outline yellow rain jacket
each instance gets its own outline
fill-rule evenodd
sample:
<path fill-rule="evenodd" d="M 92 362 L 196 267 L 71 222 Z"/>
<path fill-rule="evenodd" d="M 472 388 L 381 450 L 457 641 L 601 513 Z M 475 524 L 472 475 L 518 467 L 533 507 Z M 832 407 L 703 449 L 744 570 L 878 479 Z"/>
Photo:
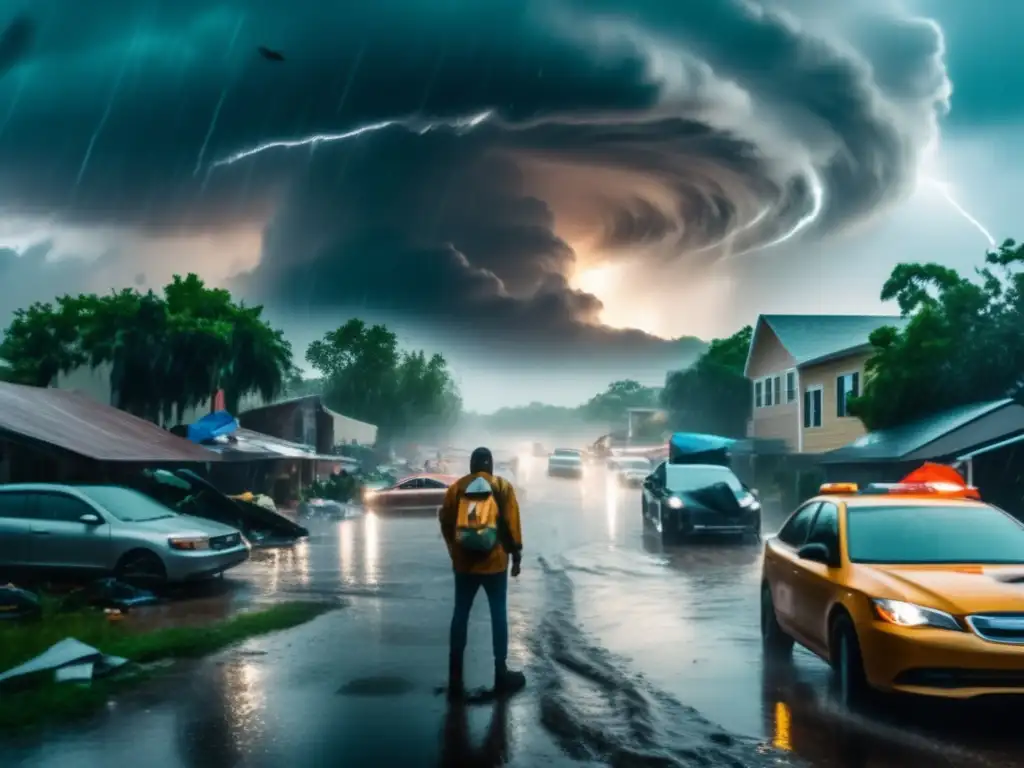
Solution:
<path fill-rule="evenodd" d="M 519 506 L 513 486 L 504 479 L 482 472 L 465 476 L 449 487 L 439 514 L 441 530 L 450 554 L 454 570 L 461 573 L 488 574 L 507 572 L 509 564 L 509 553 L 505 547 L 518 554 L 522 547 L 522 536 Z M 477 556 L 460 550 L 455 541 L 455 532 L 460 498 L 472 481 L 481 476 L 491 487 L 498 505 L 503 523 L 505 545 L 500 544 L 484 556 Z"/>

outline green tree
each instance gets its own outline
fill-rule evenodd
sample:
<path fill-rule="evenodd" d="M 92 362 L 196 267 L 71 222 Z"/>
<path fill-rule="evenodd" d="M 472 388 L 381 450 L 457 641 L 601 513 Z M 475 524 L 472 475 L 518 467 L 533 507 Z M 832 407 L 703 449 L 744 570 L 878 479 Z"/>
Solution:
<path fill-rule="evenodd" d="M 12 381 L 50 387 L 59 375 L 86 364 L 93 366 L 110 365 L 111 404 L 155 422 L 180 421 L 183 411 L 210 400 L 223 387 L 229 409 L 235 409 L 244 395 L 256 392 L 268 400 L 281 391 L 292 371 L 291 347 L 281 334 L 262 319 L 262 309 L 234 303 L 228 291 L 209 288 L 193 273 L 183 278 L 177 275 L 161 294 L 126 289 L 101 296 L 90 294 L 60 297 L 54 304 L 35 304 L 16 313 L 0 344 L 0 355 L 7 363 Z"/>
<path fill-rule="evenodd" d="M 627 411 L 632 408 L 653 408 L 659 405 L 659 392 L 656 388 L 646 387 L 634 380 L 627 379 L 612 382 L 605 391 L 596 395 L 581 407 L 581 413 L 586 420 L 612 425 L 624 422 L 627 417 Z"/>
<path fill-rule="evenodd" d="M 876 330 L 870 338 L 874 353 L 867 363 L 863 393 L 849 402 L 850 413 L 859 417 L 869 430 L 884 429 L 905 423 L 960 405 L 1019 395 L 1024 373 L 1024 247 L 1009 239 L 989 254 L 973 280 L 939 264 L 901 263 L 894 268 L 881 293 L 883 301 L 896 300 L 907 322 L 902 329 L 886 327 Z"/>
<path fill-rule="evenodd" d="M 506 407 L 485 415 L 467 414 L 466 422 L 485 430 L 517 432 L 542 432 L 546 433 L 559 430 L 570 430 L 578 428 L 586 424 L 579 407 L 563 407 L 537 402 L 533 402 L 526 406 Z"/>
<path fill-rule="evenodd" d="M 663 407 L 670 413 L 669 423 L 673 429 L 717 434 L 728 437 L 740 438 L 745 436 L 752 405 L 751 385 L 744 375 L 744 367 L 752 336 L 752 328 L 747 326 L 728 338 L 714 339 L 695 364 L 686 370 L 673 372 L 668 375 L 661 399 Z"/>
<path fill-rule="evenodd" d="M 52 385 L 60 373 L 66 373 L 85 363 L 85 356 L 78 347 L 80 314 L 80 304 L 74 297 L 64 296 L 51 303 L 34 303 L 27 308 L 16 310 L 0 344 L 0 356 L 6 363 L 9 381 L 28 385 L 44 387 Z"/>
<path fill-rule="evenodd" d="M 306 360 L 322 379 L 325 404 L 351 417 L 378 426 L 378 441 L 384 444 L 397 437 L 427 430 L 451 427 L 461 411 L 461 398 L 444 358 L 438 354 L 428 357 L 421 351 L 401 351 L 395 334 L 382 325 L 369 326 L 361 320 L 353 319 L 311 344 L 307 350 Z"/>

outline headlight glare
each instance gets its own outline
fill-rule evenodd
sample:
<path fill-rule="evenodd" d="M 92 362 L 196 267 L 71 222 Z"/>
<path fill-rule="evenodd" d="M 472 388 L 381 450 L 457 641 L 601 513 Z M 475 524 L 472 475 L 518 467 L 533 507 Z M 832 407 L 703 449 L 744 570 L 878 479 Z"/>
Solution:
<path fill-rule="evenodd" d="M 925 627 L 943 629 L 954 631 L 964 631 L 959 623 L 951 614 L 935 609 L 929 608 L 906 602 L 887 599 L 874 599 L 872 603 L 876 617 L 883 622 L 902 627 Z"/>

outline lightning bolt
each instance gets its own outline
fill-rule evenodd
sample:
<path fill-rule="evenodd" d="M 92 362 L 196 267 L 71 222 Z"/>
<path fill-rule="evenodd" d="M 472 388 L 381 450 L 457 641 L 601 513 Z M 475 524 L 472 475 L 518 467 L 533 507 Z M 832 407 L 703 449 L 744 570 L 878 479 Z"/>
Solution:
<path fill-rule="evenodd" d="M 983 224 L 960 203 L 954 196 L 951 185 L 923 175 L 922 180 L 937 191 L 948 204 L 966 221 L 985 237 L 992 248 L 997 247 L 997 241 L 985 225 Z"/>
<path fill-rule="evenodd" d="M 423 120 L 412 118 L 388 120 L 361 126 L 344 132 L 315 134 L 296 139 L 284 140 L 272 140 L 237 152 L 213 162 L 210 169 L 231 165 L 259 154 L 276 149 L 291 149 L 301 147 L 309 147 L 314 149 L 321 144 L 345 141 L 392 127 L 399 126 L 422 135 L 439 128 L 451 128 L 463 131 L 472 130 L 492 118 L 493 111 L 489 110 L 471 116 L 449 119 Z"/>

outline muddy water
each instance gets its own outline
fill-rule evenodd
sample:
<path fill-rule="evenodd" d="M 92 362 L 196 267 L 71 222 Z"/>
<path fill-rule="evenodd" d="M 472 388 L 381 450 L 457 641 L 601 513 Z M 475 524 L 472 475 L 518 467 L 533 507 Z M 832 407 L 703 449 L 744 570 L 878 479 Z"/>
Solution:
<path fill-rule="evenodd" d="M 760 548 L 755 545 L 702 545 L 667 551 L 641 535 L 638 494 L 609 486 L 599 474 L 578 482 L 547 480 L 533 466 L 524 471 L 529 500 L 523 512 L 529 558 L 510 594 L 511 661 L 529 674 L 530 688 L 507 705 L 450 710 L 434 692 L 444 677 L 452 579 L 434 520 L 376 518 L 313 523 L 311 540 L 292 550 L 262 551 L 211 592 L 154 613 L 150 620 L 165 624 L 181 616 L 206 617 L 285 598 L 340 599 L 346 606 L 292 632 L 258 639 L 124 698 L 91 722 L 41 737 L 7 739 L 0 744 L 0 765 L 91 767 L 136 757 L 144 743 L 148 768 L 346 764 L 350 766 L 484 765 L 747 766 L 798 764 L 844 768 L 1024 765 L 1024 737 L 1014 723 L 1020 705 L 1002 702 L 995 710 L 897 702 L 855 719 L 831 703 L 826 665 L 799 650 L 790 664 L 763 665 L 757 631 Z M 472 621 L 467 675 L 471 685 L 487 683 L 490 670 L 487 612 L 480 604 Z"/>

